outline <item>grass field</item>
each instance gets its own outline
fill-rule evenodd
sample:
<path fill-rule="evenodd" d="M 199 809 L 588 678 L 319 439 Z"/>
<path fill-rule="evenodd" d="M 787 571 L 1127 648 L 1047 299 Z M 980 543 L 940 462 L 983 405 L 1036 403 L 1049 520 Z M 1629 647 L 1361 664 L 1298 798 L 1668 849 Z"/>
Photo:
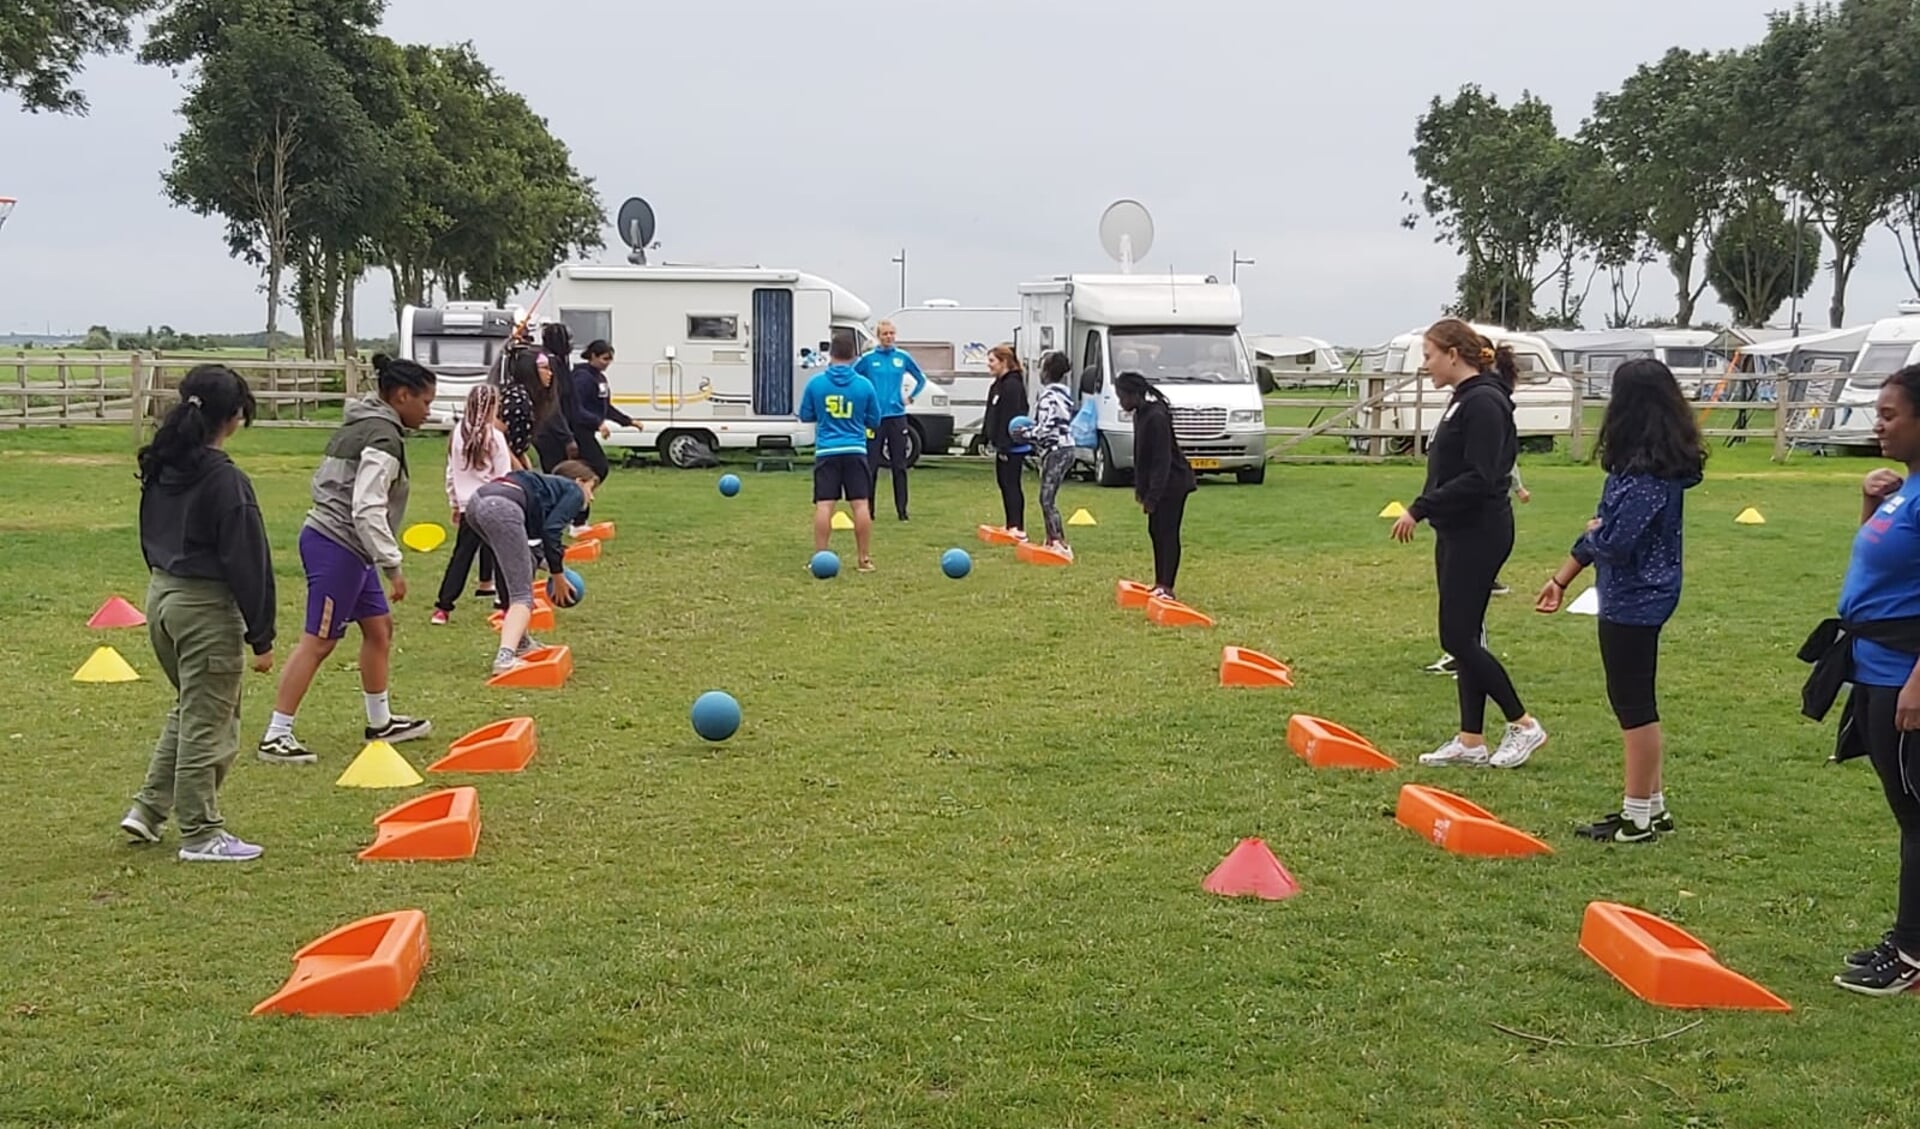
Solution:
<path fill-rule="evenodd" d="M 676 1124 L 695 1126 L 1912 1126 L 1920 1117 L 1906 1038 L 1914 1002 L 1862 1000 L 1829 985 L 1842 952 L 1877 939 L 1892 914 L 1896 835 L 1869 771 L 1824 763 L 1832 732 L 1798 719 L 1796 643 L 1831 604 L 1846 557 L 1864 460 L 1766 464 L 1761 448 L 1722 450 L 1689 502 L 1688 590 L 1662 656 L 1669 794 L 1681 830 L 1649 848 L 1578 843 L 1569 828 L 1618 806 L 1619 754 L 1587 618 L 1534 616 L 1529 597 L 1591 509 L 1599 472 L 1548 459 L 1524 467 L 1534 493 L 1489 631 L 1554 741 L 1520 772 L 1313 773 L 1284 747 L 1288 714 L 1317 713 L 1359 728 L 1407 765 L 1451 730 L 1454 685 L 1419 672 L 1434 656 L 1430 542 L 1392 546 L 1377 510 L 1416 491 L 1420 467 L 1275 467 L 1265 487 L 1205 486 L 1190 506 L 1181 593 L 1221 621 L 1211 633 L 1168 633 L 1112 607 L 1112 580 L 1148 570 L 1143 521 L 1126 493 L 1073 484 L 1063 502 L 1096 513 L 1071 570 L 1033 570 L 971 538 L 997 506 L 985 468 L 947 463 L 915 474 L 914 523 L 879 525 L 876 574 L 807 578 L 806 475 L 743 472 L 745 492 L 723 501 L 709 472 L 620 471 L 595 510 L 621 530 L 558 631 L 579 664 L 567 691 L 540 697 L 484 689 L 492 636 L 470 602 L 444 630 L 425 625 L 443 553 L 410 559 L 414 592 L 399 614 L 395 707 L 434 719 L 435 737 L 403 749 L 422 766 L 462 732 L 518 711 L 538 715 L 543 748 L 527 774 L 479 780 L 486 826 L 476 860 L 452 865 L 359 864 L 374 815 L 402 797 L 332 786 L 362 742 L 350 646 L 322 671 L 299 726 L 323 759 L 316 771 L 239 761 L 222 795 L 231 827 L 269 850 L 253 867 L 189 867 L 115 833 L 168 699 L 141 632 L 90 633 L 83 621 L 108 594 L 145 592 L 123 432 L 0 434 L 1 781 L 20 818 L 0 846 L 0 1126 L 342 1126 Z M 1793 1015 L 1670 1012 L 1641 1004 L 1575 949 L 1584 905 L 1619 899 L 1676 920 L 1796 1006 Z M 349 1021 L 248 1019 L 248 1008 L 281 985 L 298 945 L 359 916 L 411 906 L 428 913 L 434 956 L 413 998 L 395 1014 Z M 1439 852 L 1384 818 L 1401 782 L 1449 786 L 1554 844 L 1555 856 L 1522 862 L 1468 861 Z M 294 544 L 320 436 L 253 432 L 234 443 L 270 517 L 286 646 L 298 630 L 302 590 Z M 1198 883 L 1240 837 L 1265 836 L 1305 889 L 1277 905 L 1214 899 Z M 1295 664 L 1293 691 L 1222 692 L 1214 671 L 1223 643 L 1257 647 Z M 718 686 L 743 701 L 746 725 L 723 747 L 695 739 L 685 715 L 695 694 Z M 413 444 L 414 519 L 443 520 L 440 441 Z M 76 686 L 68 676 L 104 640 L 144 674 L 133 685 Z M 268 713 L 269 680 L 252 677 L 242 738 L 256 740 Z M 936 557 L 956 543 L 977 552 L 971 578 L 944 580 Z M 1576 1045 L 1516 1039 L 1495 1024 Z M 1753 504 L 1770 524 L 1733 524 Z"/>

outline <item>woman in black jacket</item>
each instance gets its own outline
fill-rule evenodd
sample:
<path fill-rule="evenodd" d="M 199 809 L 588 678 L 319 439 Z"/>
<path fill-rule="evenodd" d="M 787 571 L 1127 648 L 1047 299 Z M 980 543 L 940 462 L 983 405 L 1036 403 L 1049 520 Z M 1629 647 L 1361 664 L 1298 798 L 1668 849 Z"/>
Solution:
<path fill-rule="evenodd" d="M 1120 408 L 1132 414 L 1134 430 L 1134 472 L 1136 497 L 1148 517 L 1148 529 L 1153 548 L 1155 571 L 1153 594 L 1175 600 L 1175 584 L 1181 559 L 1181 528 L 1188 495 L 1196 489 L 1196 478 L 1175 437 L 1170 406 L 1164 395 L 1139 373 L 1130 371 L 1119 374 L 1113 386 Z"/>
<path fill-rule="evenodd" d="M 1481 633 L 1493 586 L 1514 545 L 1514 520 L 1508 489 L 1518 450 L 1511 395 L 1518 374 L 1511 348 L 1497 348 L 1465 322 L 1448 318 L 1431 326 L 1424 337 L 1425 368 L 1436 385 L 1453 391 L 1429 445 L 1426 488 L 1391 530 L 1396 541 L 1411 542 L 1418 522 L 1429 521 L 1435 532 L 1441 646 L 1456 660 L 1460 726 L 1457 737 L 1419 759 L 1423 765 L 1520 766 L 1547 741 L 1547 732 L 1525 709 L 1506 670 L 1485 645 Z M 1484 734 L 1486 702 L 1491 697 L 1509 722 L 1499 747 L 1489 756 Z"/>
<path fill-rule="evenodd" d="M 1015 435 L 1010 428 L 1014 419 L 1027 416 L 1030 409 L 1024 373 L 1012 348 L 1002 343 L 989 352 L 988 367 L 995 379 L 989 390 L 987 405 L 982 424 L 982 439 L 994 450 L 996 479 L 1002 497 L 1005 529 L 1016 537 L 1025 540 L 1024 522 L 1025 500 L 1022 478 L 1025 457 L 1032 449 L 1029 435 Z"/>

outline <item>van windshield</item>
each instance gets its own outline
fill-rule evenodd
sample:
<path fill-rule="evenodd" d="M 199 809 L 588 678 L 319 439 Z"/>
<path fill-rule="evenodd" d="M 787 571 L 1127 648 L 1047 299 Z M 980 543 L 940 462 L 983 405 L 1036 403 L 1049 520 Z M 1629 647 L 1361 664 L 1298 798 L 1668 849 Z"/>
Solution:
<path fill-rule="evenodd" d="M 1232 329 L 1183 328 L 1177 329 L 1112 329 L 1108 336 L 1113 372 L 1137 371 L 1156 384 L 1253 384 L 1251 368 L 1238 334 Z"/>
<path fill-rule="evenodd" d="M 503 341 L 501 339 L 466 335 L 457 336 L 425 335 L 415 337 L 412 342 L 412 359 L 429 368 L 471 369 L 483 372 L 491 365 Z"/>

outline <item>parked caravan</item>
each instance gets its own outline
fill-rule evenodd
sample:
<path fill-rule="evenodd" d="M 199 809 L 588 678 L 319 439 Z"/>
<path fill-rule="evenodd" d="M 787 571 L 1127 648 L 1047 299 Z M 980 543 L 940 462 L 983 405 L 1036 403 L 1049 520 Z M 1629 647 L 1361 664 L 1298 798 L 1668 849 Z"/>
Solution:
<path fill-rule="evenodd" d="M 518 306 L 497 307 L 485 302 L 451 302 L 439 307 L 404 306 L 400 315 L 399 355 L 411 359 L 434 371 L 438 379 L 435 399 L 430 410 L 429 423 L 449 426 L 459 417 L 470 389 L 484 380 L 512 337 L 515 326 L 526 319 L 527 312 Z"/>
<path fill-rule="evenodd" d="M 986 367 L 987 353 L 995 344 L 1012 343 L 1020 322 L 1020 308 L 1013 306 L 965 306 L 952 300 L 938 299 L 897 310 L 884 319 L 893 322 L 898 335 L 896 345 L 911 353 L 931 384 L 945 393 L 954 422 L 954 441 L 970 448 L 978 435 L 992 379 Z"/>
<path fill-rule="evenodd" d="M 1254 365 L 1257 383 L 1263 395 L 1279 387 L 1326 386 L 1340 383 L 1345 377 L 1345 363 L 1330 342 L 1311 337 L 1276 335 L 1247 335 L 1244 339 Z"/>
<path fill-rule="evenodd" d="M 1368 405 L 1359 412 L 1360 427 L 1369 430 L 1410 430 L 1418 433 L 1421 441 L 1417 445 L 1414 436 L 1396 436 L 1385 443 L 1389 453 L 1404 454 L 1423 449 L 1425 437 L 1431 436 L 1448 404 L 1452 391 L 1438 387 L 1424 371 L 1424 326 L 1392 339 L 1377 353 L 1379 367 L 1361 381 L 1362 402 Z M 1514 396 L 1516 423 L 1524 450 L 1551 450 L 1555 437 L 1570 431 L 1573 388 L 1550 344 L 1543 337 L 1477 323 L 1472 328 L 1497 345 L 1512 347 L 1520 378 Z M 1353 446 L 1364 449 L 1369 440 L 1355 439 Z"/>

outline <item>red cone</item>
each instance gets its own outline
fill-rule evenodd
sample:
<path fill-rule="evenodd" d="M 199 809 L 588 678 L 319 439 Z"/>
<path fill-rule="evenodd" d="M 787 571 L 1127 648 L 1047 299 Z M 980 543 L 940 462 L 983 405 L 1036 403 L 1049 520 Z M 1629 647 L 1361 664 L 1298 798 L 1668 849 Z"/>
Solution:
<path fill-rule="evenodd" d="M 128 628 L 144 626 L 148 620 L 140 610 L 122 597 L 115 595 L 106 601 L 96 612 L 86 625 L 91 628 Z"/>
<path fill-rule="evenodd" d="M 1260 838 L 1249 838 L 1241 841 L 1203 882 L 1203 889 L 1214 894 L 1230 897 L 1255 897 L 1267 900 L 1281 900 L 1299 893 L 1301 888 Z"/>

